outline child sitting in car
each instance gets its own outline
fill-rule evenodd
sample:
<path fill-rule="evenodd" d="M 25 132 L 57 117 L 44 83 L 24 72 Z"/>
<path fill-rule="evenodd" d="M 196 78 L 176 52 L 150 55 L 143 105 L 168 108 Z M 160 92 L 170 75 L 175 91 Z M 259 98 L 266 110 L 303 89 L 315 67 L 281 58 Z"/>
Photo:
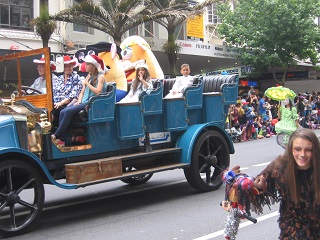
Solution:
<path fill-rule="evenodd" d="M 164 97 L 167 98 L 176 98 L 183 97 L 183 94 L 186 88 L 192 85 L 193 83 L 194 78 L 188 74 L 190 74 L 190 69 L 189 64 L 183 64 L 182 63 L 180 72 L 182 75 L 181 77 L 177 77 L 175 82 L 172 88 L 169 93 Z"/>

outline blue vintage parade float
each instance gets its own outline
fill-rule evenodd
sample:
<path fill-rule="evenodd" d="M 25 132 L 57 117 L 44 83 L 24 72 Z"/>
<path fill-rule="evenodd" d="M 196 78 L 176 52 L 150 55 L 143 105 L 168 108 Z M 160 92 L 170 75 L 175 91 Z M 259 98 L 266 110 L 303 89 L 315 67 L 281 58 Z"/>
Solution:
<path fill-rule="evenodd" d="M 47 63 L 50 62 L 50 48 L 45 48 L 3 56 L 0 56 L 0 69 L 4 74 L 0 78 L 2 88 L 0 106 L 0 235 L 7 236 L 21 234 L 30 228 L 42 212 L 45 197 L 44 184 L 50 184 L 67 190 L 80 188 L 109 181 L 120 180 L 125 183 L 134 185 L 146 183 L 154 173 L 178 168 L 183 169 L 187 180 L 191 186 L 200 191 L 210 191 L 218 189 L 222 184 L 220 174 L 229 166 L 230 154 L 234 153 L 234 148 L 229 136 L 225 131 L 224 127 L 229 105 L 236 103 L 238 90 L 238 75 L 195 76 L 193 85 L 186 90 L 183 98 L 167 99 L 163 98 L 171 88 L 176 79 L 153 79 L 153 90 L 150 95 L 142 94 L 138 103 L 115 103 L 116 82 L 109 81 L 107 91 L 91 99 L 87 110 L 81 112 L 75 116 L 65 135 L 66 142 L 64 147 L 52 141 L 50 112 L 53 107 L 51 81 L 47 81 L 47 94 L 23 94 L 23 89 L 28 89 L 25 85 L 31 86 L 27 78 L 27 72 L 21 72 L 21 65 L 26 64 L 25 59 L 36 58 L 43 55 Z M 48 63 L 46 79 L 50 79 L 50 67 Z M 10 71 L 14 71 L 16 75 L 10 79 Z"/>

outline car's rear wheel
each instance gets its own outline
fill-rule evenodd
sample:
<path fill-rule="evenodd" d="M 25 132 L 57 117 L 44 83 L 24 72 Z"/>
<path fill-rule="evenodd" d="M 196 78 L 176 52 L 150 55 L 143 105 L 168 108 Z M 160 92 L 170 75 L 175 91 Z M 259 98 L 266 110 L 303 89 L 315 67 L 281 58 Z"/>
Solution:
<path fill-rule="evenodd" d="M 199 136 L 193 149 L 191 163 L 190 167 L 184 169 L 185 175 L 189 184 L 197 190 L 205 192 L 215 190 L 219 188 L 222 184 L 221 173 L 229 166 L 230 162 L 230 158 L 229 149 L 227 145 L 226 141 L 222 135 L 218 131 L 210 130 L 203 133 Z"/>

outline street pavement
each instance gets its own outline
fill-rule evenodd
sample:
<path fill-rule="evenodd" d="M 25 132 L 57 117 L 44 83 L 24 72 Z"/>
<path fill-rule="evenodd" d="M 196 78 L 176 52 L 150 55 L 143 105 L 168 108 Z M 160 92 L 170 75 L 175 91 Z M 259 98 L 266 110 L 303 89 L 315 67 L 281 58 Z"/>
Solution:
<path fill-rule="evenodd" d="M 41 240 L 76 240 L 80 239 L 97 240 L 101 239 L 116 240 L 125 240 L 129 239 L 140 240 L 176 240 L 180 239 L 193 240 L 224 239 L 223 232 L 228 213 L 223 210 L 219 204 L 224 199 L 224 186 L 214 192 L 200 193 L 190 187 L 185 178 L 182 170 L 178 169 L 155 174 L 146 184 L 139 186 L 130 186 L 118 181 L 88 187 L 76 190 L 63 190 L 54 186 L 46 185 L 46 196 L 45 209 L 32 232 L 12 238 L 16 240 L 24 239 Z M 240 165 L 243 172 L 255 176 L 265 168 L 267 164 L 283 152 L 282 148 L 276 144 L 276 136 L 266 139 L 255 140 L 233 144 L 237 153 L 231 155 L 231 166 Z M 255 225 L 244 219 L 240 225 L 237 240 L 257 239 L 274 240 L 278 238 L 279 232 L 277 224 L 279 204 L 275 204 L 269 209 L 265 207 L 263 216 L 252 215 L 259 220 Z M 316 130 L 317 135 L 320 135 L 320 130 Z"/>

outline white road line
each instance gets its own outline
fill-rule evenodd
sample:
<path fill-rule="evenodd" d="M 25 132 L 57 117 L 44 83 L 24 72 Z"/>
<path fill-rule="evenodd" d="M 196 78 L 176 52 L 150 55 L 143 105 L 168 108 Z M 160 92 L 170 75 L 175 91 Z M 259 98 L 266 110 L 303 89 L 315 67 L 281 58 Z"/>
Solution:
<path fill-rule="evenodd" d="M 264 163 L 253 165 L 254 167 L 258 167 L 267 165 L 271 162 L 266 162 Z"/>
<path fill-rule="evenodd" d="M 270 162 L 266 162 L 264 163 L 258 164 L 247 167 L 240 167 L 240 169 L 241 171 L 250 169 L 252 167 L 258 167 L 265 166 L 270 164 Z"/>
<path fill-rule="evenodd" d="M 240 170 L 245 170 L 249 169 L 249 167 L 241 167 Z"/>
<path fill-rule="evenodd" d="M 192 240 L 207 240 L 215 238 L 224 234 L 224 229 L 201 237 Z M 257 218 L 258 222 L 263 221 L 276 216 L 279 215 L 279 212 L 277 211 Z M 246 227 L 253 224 L 251 221 L 246 220 L 245 222 L 241 223 L 240 222 L 239 229 L 245 227 Z"/>

